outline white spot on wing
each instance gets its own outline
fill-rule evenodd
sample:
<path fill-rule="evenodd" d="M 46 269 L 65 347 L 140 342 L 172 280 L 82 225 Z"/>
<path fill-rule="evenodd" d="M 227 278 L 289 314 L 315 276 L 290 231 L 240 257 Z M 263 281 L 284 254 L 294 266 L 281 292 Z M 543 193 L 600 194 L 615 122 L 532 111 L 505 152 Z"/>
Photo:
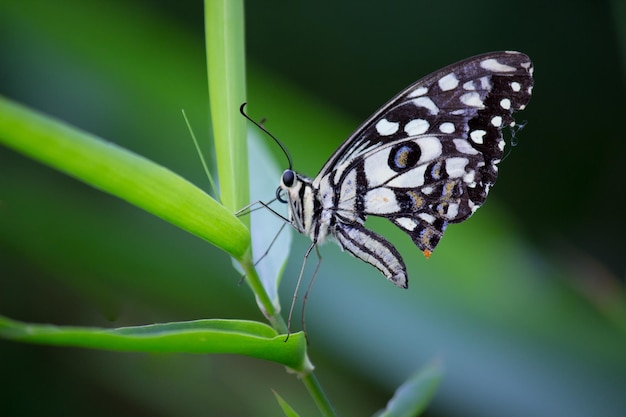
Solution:
<path fill-rule="evenodd" d="M 443 133 L 449 134 L 454 132 L 455 130 L 455 126 L 453 123 L 449 122 L 444 122 L 439 126 L 439 130 Z"/>
<path fill-rule="evenodd" d="M 495 127 L 501 127 L 502 125 L 502 117 L 500 116 L 494 116 L 491 120 L 491 124 Z"/>
<path fill-rule="evenodd" d="M 386 119 L 381 119 L 376 125 L 375 127 L 378 133 L 382 136 L 388 136 L 394 134 L 398 131 L 399 127 L 399 123 L 397 122 L 391 122 Z"/>
<path fill-rule="evenodd" d="M 454 139 L 453 141 L 456 148 L 459 152 L 466 154 L 475 155 L 473 154 L 478 154 L 478 151 L 470 145 L 470 144 L 467 140 L 463 139 Z"/>
<path fill-rule="evenodd" d="M 459 83 L 458 79 L 454 73 L 450 73 L 440 79 L 439 78 L 438 84 L 441 90 L 444 91 L 448 91 L 453 89 L 457 87 Z"/>
<path fill-rule="evenodd" d="M 414 119 L 407 123 L 404 130 L 409 136 L 414 136 L 419 135 L 424 133 L 428 130 L 430 126 L 427 120 L 421 119 Z"/>
<path fill-rule="evenodd" d="M 391 190 L 387 188 L 376 188 L 367 192 L 367 193 L 364 199 L 365 207 L 365 211 L 372 214 L 386 214 L 398 212 L 400 208 L 395 197 L 395 193 Z"/>
<path fill-rule="evenodd" d="M 466 173 L 465 168 L 469 162 L 467 158 L 456 157 L 446 159 L 446 171 L 451 178 L 463 177 Z"/>
<path fill-rule="evenodd" d="M 500 105 L 503 109 L 508 110 L 509 110 L 511 106 L 511 102 L 510 99 L 506 98 L 505 98 L 500 101 Z"/>
<path fill-rule="evenodd" d="M 441 155 L 442 151 L 442 146 L 440 140 L 436 137 L 425 137 L 414 140 L 416 141 L 414 142 L 420 146 L 421 154 L 420 158 L 418 163 L 422 164 L 428 162 L 437 158 Z"/>
<path fill-rule="evenodd" d="M 467 174 L 463 176 L 463 180 L 468 186 L 473 188 L 474 187 L 476 186 L 475 177 L 475 171 L 473 170 L 469 171 L 471 172 L 465 173 Z"/>
<path fill-rule="evenodd" d="M 472 141 L 478 144 L 483 144 L 484 136 L 487 132 L 484 130 L 473 130 L 475 131 L 470 132 L 470 137 Z"/>
<path fill-rule="evenodd" d="M 449 204 L 448 207 L 447 211 L 446 216 L 448 219 L 453 219 L 458 215 L 458 211 L 459 205 L 457 204 Z"/>
<path fill-rule="evenodd" d="M 396 221 L 400 226 L 407 230 L 412 231 L 417 227 L 417 223 L 413 220 L 409 218 L 400 218 L 396 219 Z"/>
<path fill-rule="evenodd" d="M 413 100 L 414 105 L 425 108 L 433 115 L 438 113 L 439 109 L 431 99 L 427 97 L 420 97 L 418 98 Z"/>
<path fill-rule="evenodd" d="M 510 72 L 515 71 L 515 68 L 499 62 L 495 59 L 492 58 L 481 61 L 480 66 L 485 69 L 490 71 L 497 72 Z"/>
<path fill-rule="evenodd" d="M 463 84 L 463 89 L 468 90 L 470 91 L 475 90 L 474 82 L 472 81 L 468 81 Z"/>
<path fill-rule="evenodd" d="M 431 224 L 435 221 L 435 217 L 427 213 L 421 213 L 417 216 L 421 219 L 430 224 Z"/>
<path fill-rule="evenodd" d="M 419 87 L 413 91 L 407 96 L 410 98 L 412 98 L 424 95 L 428 92 L 428 88 L 426 87 Z"/>
<path fill-rule="evenodd" d="M 463 94 L 460 98 L 460 101 L 464 104 L 468 106 L 479 107 L 483 107 L 483 103 L 481 99 L 480 100 L 480 95 L 476 92 L 469 92 L 471 93 L 467 93 Z"/>
<path fill-rule="evenodd" d="M 521 87 L 520 83 L 514 81 L 510 83 L 511 89 L 515 92 L 519 92 L 521 88 Z"/>

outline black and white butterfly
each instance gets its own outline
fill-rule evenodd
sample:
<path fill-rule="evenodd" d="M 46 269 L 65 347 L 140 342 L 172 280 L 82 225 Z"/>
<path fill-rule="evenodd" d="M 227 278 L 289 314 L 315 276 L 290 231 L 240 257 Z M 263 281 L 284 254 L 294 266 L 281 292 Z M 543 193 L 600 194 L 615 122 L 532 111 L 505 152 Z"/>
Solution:
<path fill-rule="evenodd" d="M 483 204 L 496 179 L 505 144 L 502 133 L 503 127 L 516 125 L 511 113 L 524 109 L 530 98 L 533 85 L 533 67 L 529 58 L 520 52 L 494 52 L 470 58 L 439 70 L 421 79 L 402 91 L 369 118 L 337 149 L 314 179 L 298 174 L 290 168 L 283 172 L 277 196 L 289 206 L 289 222 L 297 231 L 310 237 L 313 243 L 310 249 L 326 240 L 336 241 L 341 248 L 378 269 L 397 286 L 407 289 L 408 281 L 405 263 L 396 248 L 383 237 L 365 227 L 366 217 L 370 215 L 387 218 L 410 236 L 419 249 L 428 257 L 438 244 L 448 224 L 465 221 Z"/>

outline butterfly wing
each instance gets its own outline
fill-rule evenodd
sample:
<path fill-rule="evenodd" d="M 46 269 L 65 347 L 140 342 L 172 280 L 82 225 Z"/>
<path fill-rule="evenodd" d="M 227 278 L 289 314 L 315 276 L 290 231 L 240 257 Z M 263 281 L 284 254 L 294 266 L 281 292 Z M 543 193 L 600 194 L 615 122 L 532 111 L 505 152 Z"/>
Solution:
<path fill-rule="evenodd" d="M 380 145 L 399 138 L 406 138 L 410 135 L 403 130 L 407 125 L 416 132 L 425 129 L 422 134 L 436 132 L 436 128 L 449 119 L 453 124 L 455 120 L 463 127 L 469 128 L 470 120 L 476 119 L 478 111 L 482 110 L 482 117 L 474 121 L 474 130 L 485 124 L 484 116 L 489 116 L 489 103 L 485 103 L 486 96 L 491 96 L 492 102 L 509 98 L 508 109 L 508 123 L 503 120 L 502 127 L 513 121 L 511 115 L 514 110 L 522 110 L 530 99 L 533 83 L 532 75 L 533 69 L 530 59 L 524 54 L 517 52 L 492 52 L 461 61 L 439 70 L 417 81 L 402 91 L 366 120 L 333 154 L 322 168 L 316 179 L 318 186 L 320 178 L 341 166 L 347 166 L 352 162 Z M 490 138 L 492 143 L 501 140 L 501 134 L 496 134 Z M 496 106 L 492 111 L 500 113 L 500 109 Z M 424 124 L 421 120 L 432 123 Z M 450 127 L 446 124 L 444 130 Z"/>
<path fill-rule="evenodd" d="M 407 233 L 427 257 L 435 249 L 447 225 L 465 220 L 482 205 L 497 176 L 497 165 L 502 158 L 504 146 L 501 128 L 514 125 L 513 112 L 524 108 L 530 99 L 533 85 L 531 60 L 525 55 L 515 52 L 495 52 L 474 57 L 442 69 L 418 81 L 401 92 L 362 124 L 330 158 L 313 182 L 313 186 L 321 190 L 324 207 L 333 207 L 338 222 L 336 237 L 342 246 L 356 256 L 374 265 L 399 286 L 406 286 L 406 273 L 403 262 L 391 244 L 362 226 L 367 215 L 386 217 Z M 344 225 L 349 225 L 351 239 L 342 236 Z M 323 190 L 332 190 L 332 201 L 325 199 Z M 376 242 L 368 247 L 365 242 L 373 237 Z"/>

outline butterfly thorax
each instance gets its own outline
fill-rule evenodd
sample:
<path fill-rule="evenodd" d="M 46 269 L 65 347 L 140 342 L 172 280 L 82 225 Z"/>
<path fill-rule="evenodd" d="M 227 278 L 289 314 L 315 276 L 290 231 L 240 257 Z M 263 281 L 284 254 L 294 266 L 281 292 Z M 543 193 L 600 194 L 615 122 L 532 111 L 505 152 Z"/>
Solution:
<path fill-rule="evenodd" d="M 292 226 L 300 233 L 309 236 L 315 243 L 322 243 L 328 234 L 329 224 L 323 221 L 322 206 L 318 190 L 314 188 L 311 179 L 288 169 L 282 174 L 279 190 L 286 192 L 289 214 L 289 220 Z"/>

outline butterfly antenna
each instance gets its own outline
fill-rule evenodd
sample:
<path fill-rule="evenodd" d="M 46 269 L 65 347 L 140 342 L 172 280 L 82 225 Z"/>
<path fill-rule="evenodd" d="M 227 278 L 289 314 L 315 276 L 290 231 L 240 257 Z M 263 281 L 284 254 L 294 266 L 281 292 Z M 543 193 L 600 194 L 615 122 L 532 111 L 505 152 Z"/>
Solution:
<path fill-rule="evenodd" d="M 240 113 L 247 119 L 264 132 L 274 140 L 280 147 L 286 156 L 288 160 L 290 171 L 293 168 L 292 159 L 290 154 L 284 145 L 278 139 L 259 123 L 254 120 L 245 112 L 245 108 L 248 102 L 244 102 L 240 107 Z"/>

